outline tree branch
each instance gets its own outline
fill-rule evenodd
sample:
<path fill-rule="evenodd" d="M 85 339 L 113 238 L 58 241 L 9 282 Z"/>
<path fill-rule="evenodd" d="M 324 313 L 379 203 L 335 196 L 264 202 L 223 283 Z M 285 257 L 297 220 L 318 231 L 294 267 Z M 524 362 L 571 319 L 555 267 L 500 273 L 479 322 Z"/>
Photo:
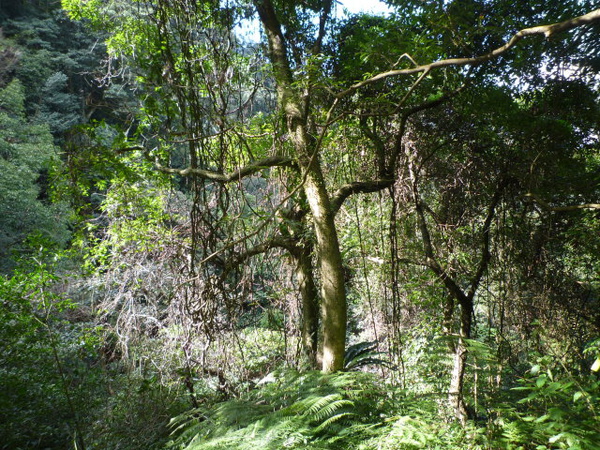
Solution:
<path fill-rule="evenodd" d="M 341 187 L 332 195 L 331 204 L 331 210 L 334 215 L 338 212 L 345 200 L 350 196 L 357 193 L 370 193 L 382 190 L 392 185 L 395 180 L 392 178 L 388 179 L 383 179 L 359 182 L 355 182 L 349 183 Z"/>
<path fill-rule="evenodd" d="M 284 248 L 293 255 L 298 254 L 298 245 L 294 239 L 279 237 L 274 237 L 249 249 L 237 255 L 226 263 L 221 278 L 225 278 L 232 270 L 252 257 L 266 252 L 274 248 Z"/>
<path fill-rule="evenodd" d="M 402 148 L 402 139 L 404 135 L 409 118 L 414 114 L 436 107 L 459 94 L 467 87 L 467 82 L 453 91 L 445 93 L 439 97 L 414 106 L 403 112 L 400 118 L 400 125 L 395 147 L 390 158 L 389 167 L 388 169 L 392 174 L 395 170 L 396 162 Z"/>
<path fill-rule="evenodd" d="M 401 148 L 402 139 L 409 117 L 414 114 L 437 106 L 460 93 L 467 85 L 463 85 L 456 90 L 447 93 L 436 99 L 428 101 L 407 110 L 403 113 L 400 119 L 400 130 L 397 137 L 395 147 L 392 153 L 388 167 L 380 167 L 379 169 L 381 178 L 373 180 L 349 183 L 341 187 L 332 195 L 331 206 L 333 214 L 337 214 L 343 203 L 350 196 L 359 193 L 368 193 L 377 192 L 391 186 L 396 181 L 393 175 L 398 154 Z M 379 139 L 363 124 L 362 129 L 376 146 L 383 145 Z"/>
<path fill-rule="evenodd" d="M 327 21 L 331 12 L 332 6 L 332 0 L 326 0 L 323 2 L 321 14 L 319 20 L 319 30 L 318 35 L 313 48 L 313 55 L 317 55 L 321 52 L 323 39 L 325 35 L 325 31 Z"/>
<path fill-rule="evenodd" d="M 187 177 L 194 176 L 202 179 L 225 183 L 233 182 L 254 174 L 262 170 L 273 167 L 288 167 L 298 169 L 294 159 L 284 156 L 271 156 L 251 163 L 241 168 L 234 172 L 227 174 L 209 170 L 190 167 L 179 169 L 164 166 L 155 159 L 154 164 L 158 171 L 165 173 Z M 131 151 L 142 151 L 148 160 L 152 160 L 147 149 L 141 146 L 135 145 L 134 146 L 124 147 L 117 150 L 119 154 Z"/>
<path fill-rule="evenodd" d="M 580 210 L 584 209 L 595 210 L 600 210 L 600 204 L 596 203 L 590 203 L 577 205 L 563 206 L 552 206 L 548 203 L 535 194 L 532 193 L 528 193 L 524 196 L 530 198 L 533 200 L 544 209 L 551 212 L 568 212 Z"/>
<path fill-rule="evenodd" d="M 276 87 L 280 103 L 286 111 L 287 104 L 286 97 L 289 87 L 292 83 L 293 78 L 289 63 L 287 51 L 281 25 L 278 19 L 271 0 L 254 0 L 254 4 L 266 34 L 269 47 L 270 59 L 273 66 L 273 72 L 276 82 Z"/>
<path fill-rule="evenodd" d="M 393 76 L 409 75 L 417 73 L 426 72 L 440 68 L 453 66 L 457 67 L 470 65 L 475 66 L 496 58 L 509 50 L 525 37 L 536 35 L 544 35 L 547 39 L 556 34 L 564 32 L 582 26 L 591 24 L 600 20 L 600 8 L 587 14 L 561 22 L 553 24 L 537 26 L 520 30 L 504 45 L 485 54 L 476 57 L 468 58 L 452 58 L 410 68 L 394 70 L 383 72 L 351 86 L 337 95 L 338 98 L 342 98 L 363 87 Z"/>
<path fill-rule="evenodd" d="M 491 200 L 483 226 L 482 241 L 482 250 L 480 262 L 471 282 L 467 296 L 469 298 L 473 298 L 478 288 L 482 278 L 486 271 L 491 258 L 490 248 L 491 225 L 497 207 L 502 197 L 502 193 L 509 182 L 507 180 L 503 180 L 498 187 Z"/>
<path fill-rule="evenodd" d="M 164 173 L 178 175 L 186 177 L 191 176 L 223 183 L 227 183 L 239 180 L 243 178 L 254 174 L 264 169 L 274 167 L 296 167 L 295 161 L 291 158 L 283 156 L 272 156 L 251 163 L 231 173 L 227 174 L 214 171 L 196 168 L 188 167 L 184 169 L 179 169 L 162 166 L 159 162 L 155 161 L 155 165 L 157 169 Z"/>
<path fill-rule="evenodd" d="M 433 244 L 425 216 L 424 209 L 424 204 L 421 199 L 418 187 L 418 183 L 417 174 L 414 169 L 413 162 L 409 161 L 408 169 L 412 183 L 412 192 L 418 224 L 421 235 L 425 257 L 425 266 L 429 268 L 443 283 L 454 298 L 463 306 L 468 304 L 470 300 L 458 284 L 442 266 L 438 261 L 436 257 Z"/>

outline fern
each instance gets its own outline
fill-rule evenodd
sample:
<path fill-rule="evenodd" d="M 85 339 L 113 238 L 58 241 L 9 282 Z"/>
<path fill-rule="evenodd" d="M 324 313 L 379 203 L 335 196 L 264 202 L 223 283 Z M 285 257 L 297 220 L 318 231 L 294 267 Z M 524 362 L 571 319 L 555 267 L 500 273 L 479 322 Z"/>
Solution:
<path fill-rule="evenodd" d="M 335 423 L 337 423 L 343 420 L 349 419 L 355 417 L 356 415 L 355 413 L 346 411 L 348 412 L 342 412 L 332 415 L 326 419 L 319 425 L 314 429 L 315 433 L 320 433 L 325 430 L 331 427 Z"/>
<path fill-rule="evenodd" d="M 351 430 L 363 432 L 365 428 L 361 422 L 366 418 L 378 416 L 372 413 L 376 408 L 371 399 L 384 394 L 380 389 L 377 396 L 371 393 L 378 385 L 372 375 L 356 372 L 325 375 L 319 372 L 300 373 L 290 371 L 273 374 L 274 382 L 263 386 L 248 394 L 245 399 L 229 401 L 191 411 L 172 420 L 173 438 L 171 447 L 188 449 L 243 449 L 247 448 L 276 449 L 291 447 L 296 448 L 328 448 L 335 441 L 345 442 L 357 435 Z"/>
<path fill-rule="evenodd" d="M 309 407 L 306 410 L 303 414 L 310 422 L 321 422 L 331 417 L 335 412 L 341 408 L 349 406 L 350 407 L 354 406 L 353 402 L 349 400 L 344 400 L 341 395 L 336 393 L 320 397 L 319 396 L 311 397 L 300 402 Z"/>
<path fill-rule="evenodd" d="M 377 340 L 372 342 L 363 342 L 352 345 L 346 350 L 345 354 L 344 369 L 347 370 L 357 369 L 367 365 L 378 365 L 389 366 L 389 362 L 377 357 L 383 354 L 383 352 L 376 351 L 378 344 Z"/>
<path fill-rule="evenodd" d="M 273 382 L 260 386 L 240 399 L 233 399 L 194 410 L 173 420 L 173 441 L 170 448 L 190 450 L 229 450 L 332 449 L 378 450 L 415 449 L 460 449 L 505 448 L 504 446 L 486 446 L 486 432 L 473 427 L 466 429 L 456 425 L 440 422 L 436 398 L 410 395 L 404 391 L 386 384 L 372 374 L 363 372 L 344 372 L 333 374 L 314 372 L 301 373 L 290 370 L 272 373 Z M 563 434 L 559 438 L 567 441 L 570 437 Z M 506 439 L 499 442 L 509 443 Z"/>

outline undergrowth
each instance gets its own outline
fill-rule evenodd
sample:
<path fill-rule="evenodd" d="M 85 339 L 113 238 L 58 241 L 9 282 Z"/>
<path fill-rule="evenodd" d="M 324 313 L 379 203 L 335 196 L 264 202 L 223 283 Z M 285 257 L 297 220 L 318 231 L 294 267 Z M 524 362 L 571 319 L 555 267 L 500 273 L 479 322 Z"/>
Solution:
<path fill-rule="evenodd" d="M 326 375 L 319 372 L 301 373 L 289 370 L 274 373 L 270 382 L 264 383 L 244 397 L 198 408 L 179 416 L 173 420 L 173 440 L 168 447 L 188 450 L 211 449 L 280 449 L 284 448 L 305 449 L 323 448 L 332 449 L 373 449 L 468 448 L 457 444 L 464 441 L 465 431 L 451 424 L 440 424 L 435 401 L 412 397 L 404 391 L 385 384 L 374 375 L 360 372 L 347 372 Z"/>
<path fill-rule="evenodd" d="M 375 374 L 360 372 L 344 372 L 333 374 L 284 370 L 272 373 L 253 390 L 241 397 L 214 404 L 207 404 L 172 419 L 172 439 L 168 448 L 186 450 L 227 449 L 328 449 L 385 450 L 419 449 L 502 450 L 542 450 L 559 449 L 600 450 L 600 423 L 596 409 L 600 393 L 600 382 L 593 376 L 579 377 L 536 363 L 514 388 L 507 390 L 505 397 L 489 407 L 487 417 L 468 422 L 464 428 L 440 413 L 440 396 L 415 393 L 389 384 Z"/>

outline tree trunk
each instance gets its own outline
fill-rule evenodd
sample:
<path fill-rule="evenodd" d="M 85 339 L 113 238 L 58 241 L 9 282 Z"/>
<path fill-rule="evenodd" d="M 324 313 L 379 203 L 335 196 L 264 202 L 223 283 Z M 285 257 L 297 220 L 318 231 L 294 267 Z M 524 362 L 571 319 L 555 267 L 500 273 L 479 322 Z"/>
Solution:
<path fill-rule="evenodd" d="M 294 256 L 296 260 L 296 277 L 302 302 L 301 335 L 303 350 L 308 361 L 309 366 L 312 370 L 317 367 L 318 335 L 319 318 L 318 301 L 318 293 L 314 279 L 312 259 L 311 251 L 310 247 L 303 246 L 299 249 L 298 253 Z"/>
<path fill-rule="evenodd" d="M 265 32 L 269 46 L 269 57 L 273 67 L 273 75 L 276 83 L 278 103 L 286 118 L 288 132 L 294 147 L 296 160 L 301 172 L 305 178 L 303 187 L 311 212 L 315 231 L 321 281 L 322 343 L 322 369 L 325 373 L 343 369 L 344 362 L 347 312 L 345 287 L 342 260 L 331 201 L 326 186 L 320 164 L 318 144 L 308 131 L 308 122 L 310 99 L 310 91 L 298 92 L 288 57 L 285 38 L 272 2 L 268 0 L 253 0 Z"/>
<path fill-rule="evenodd" d="M 305 190 L 312 214 L 315 229 L 321 282 L 322 353 L 322 370 L 327 373 L 343 369 L 345 350 L 347 311 L 344 274 L 339 243 L 332 210 L 320 168 L 317 164 L 311 164 L 313 172 L 308 175 L 305 185 Z"/>
<path fill-rule="evenodd" d="M 305 175 L 304 192 L 310 208 L 316 239 L 316 247 L 319 264 L 321 292 L 322 354 L 321 353 L 322 371 L 327 372 L 335 372 L 343 369 L 345 352 L 347 317 L 347 310 L 344 272 L 339 241 L 335 224 L 335 216 L 322 171 L 316 142 L 309 134 L 306 120 L 301 112 L 301 104 L 291 90 L 286 96 L 285 109 L 288 120 L 288 128 L 297 156 L 298 166 Z"/>
<path fill-rule="evenodd" d="M 443 313 L 444 311 L 442 326 L 442 330 L 445 336 L 452 336 L 452 331 L 454 324 L 455 300 L 452 295 L 448 295 L 448 296 L 443 306 Z M 456 349 L 456 345 L 451 338 L 447 340 L 448 348 L 449 352 L 454 353 Z"/>
<path fill-rule="evenodd" d="M 463 396 L 464 378 L 467 356 L 467 349 L 463 337 L 459 336 L 458 342 L 456 344 L 455 348 L 453 366 L 448 398 L 450 406 L 456 418 L 462 426 L 466 426 L 467 416 L 466 407 Z"/>
<path fill-rule="evenodd" d="M 463 394 L 464 388 L 464 380 L 468 351 L 466 343 L 466 339 L 470 339 L 471 333 L 473 306 L 473 301 L 471 297 L 465 296 L 460 299 L 461 315 L 461 328 L 458 340 L 455 347 L 453 366 L 449 390 L 449 404 L 453 411 L 455 416 L 462 426 L 466 425 L 468 416 Z"/>

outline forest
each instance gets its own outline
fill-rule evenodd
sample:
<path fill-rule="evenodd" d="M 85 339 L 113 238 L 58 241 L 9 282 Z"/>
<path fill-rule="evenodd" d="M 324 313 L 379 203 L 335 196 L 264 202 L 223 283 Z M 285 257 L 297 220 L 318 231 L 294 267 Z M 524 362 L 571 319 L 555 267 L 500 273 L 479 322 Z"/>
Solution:
<path fill-rule="evenodd" d="M 430 449 L 483 450 L 600 449 L 600 4 L 594 0 L 383 0 L 389 13 L 351 12 L 333 0 L 0 0 L 0 450 L 300 449 Z"/>

